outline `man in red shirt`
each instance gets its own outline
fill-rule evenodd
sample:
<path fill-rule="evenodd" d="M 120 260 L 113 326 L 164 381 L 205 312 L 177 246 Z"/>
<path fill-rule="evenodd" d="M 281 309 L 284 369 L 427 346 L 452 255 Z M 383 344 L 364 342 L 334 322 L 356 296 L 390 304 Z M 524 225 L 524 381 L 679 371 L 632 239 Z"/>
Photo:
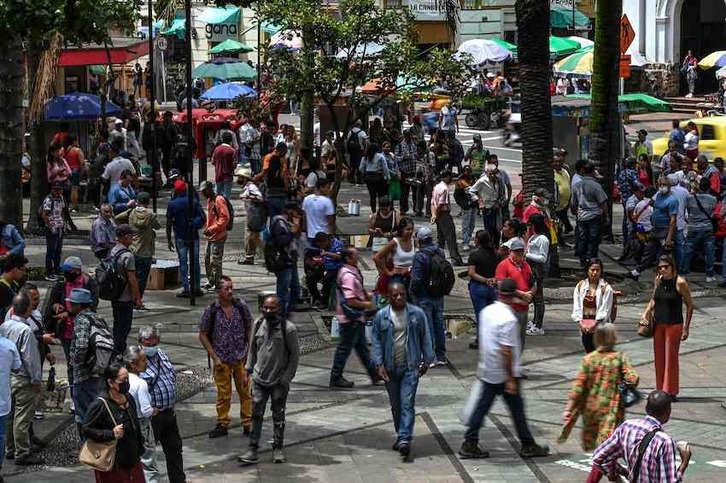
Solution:
<path fill-rule="evenodd" d="M 216 193 L 230 199 L 234 171 L 237 164 L 237 151 L 232 145 L 234 141 L 233 133 L 229 131 L 222 132 L 222 143 L 213 150 L 211 163 L 215 168 Z"/>
<path fill-rule="evenodd" d="M 536 283 L 530 266 L 525 260 L 524 253 L 525 245 L 522 239 L 518 237 L 514 237 L 504 244 L 510 249 L 510 255 L 499 263 L 496 268 L 495 277 L 498 282 L 508 278 L 514 280 L 517 288 L 511 305 L 518 320 L 521 345 L 522 351 L 524 350 L 528 310 L 531 301 L 536 290 Z"/>
<path fill-rule="evenodd" d="M 224 252 L 224 246 L 227 238 L 230 213 L 227 206 L 227 202 L 221 194 L 215 193 L 213 184 L 209 181 L 203 181 L 200 185 L 199 190 L 207 201 L 207 212 L 206 223 L 203 234 L 207 240 L 207 246 L 205 256 L 205 266 L 208 279 L 208 284 L 203 288 L 214 291 L 220 288 L 219 284 L 222 274 L 222 264 Z"/>

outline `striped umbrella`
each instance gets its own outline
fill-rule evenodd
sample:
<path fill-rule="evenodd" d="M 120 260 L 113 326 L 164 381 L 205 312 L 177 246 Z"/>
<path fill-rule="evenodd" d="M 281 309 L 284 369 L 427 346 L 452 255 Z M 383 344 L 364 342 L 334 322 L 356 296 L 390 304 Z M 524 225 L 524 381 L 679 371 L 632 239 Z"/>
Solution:
<path fill-rule="evenodd" d="M 726 66 L 726 51 L 722 50 L 720 51 L 716 51 L 708 55 L 698 62 L 698 66 L 703 69 L 707 69 L 711 68 L 715 66 L 720 67 Z"/>
<path fill-rule="evenodd" d="M 576 52 L 581 48 L 579 43 L 575 41 L 560 37 L 554 36 L 549 36 L 549 50 L 551 55 L 555 57 L 559 57 Z"/>
<path fill-rule="evenodd" d="M 593 67 L 593 48 L 586 48 L 572 54 L 557 62 L 554 67 L 554 71 L 561 74 L 592 75 Z"/>

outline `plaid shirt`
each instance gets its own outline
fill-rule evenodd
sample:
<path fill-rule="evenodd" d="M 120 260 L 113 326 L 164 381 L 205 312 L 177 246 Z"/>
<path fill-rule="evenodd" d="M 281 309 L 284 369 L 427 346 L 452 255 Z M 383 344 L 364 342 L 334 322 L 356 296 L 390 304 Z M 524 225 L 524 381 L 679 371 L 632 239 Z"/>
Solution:
<path fill-rule="evenodd" d="M 139 376 L 146 381 L 149 386 L 152 407 L 161 410 L 169 409 L 173 408 L 176 402 L 176 376 L 173 365 L 168 357 L 162 350 L 158 350 L 157 356 L 147 358 L 147 369 Z M 156 375 L 160 370 L 160 375 L 155 385 L 153 385 Z"/>
<path fill-rule="evenodd" d="M 415 162 L 418 156 L 417 146 L 415 142 L 407 143 L 404 139 L 396 146 L 395 155 L 395 160 L 401 173 L 408 174 L 414 173 L 415 167 Z"/>
<path fill-rule="evenodd" d="M 657 428 L 661 429 L 654 437 L 644 452 L 640 472 L 639 481 L 653 483 L 677 483 L 682 481 L 682 474 L 677 470 L 676 457 L 678 452 L 675 442 L 663 432 L 661 424 L 654 417 L 648 416 L 643 419 L 628 420 L 619 426 L 612 435 L 597 448 L 593 455 L 593 465 L 600 467 L 607 475 L 614 475 L 618 458 L 624 458 L 627 464 L 628 481 L 632 480 L 633 468 L 637 459 L 638 445 L 648 432 Z"/>
<path fill-rule="evenodd" d="M 91 324 L 93 319 L 97 326 L 109 328 L 105 320 L 90 309 L 86 309 L 75 316 L 74 323 L 73 337 L 71 341 L 70 352 L 70 364 L 72 368 L 74 383 L 79 383 L 94 377 L 98 377 L 91 373 L 87 360 L 87 354 L 89 347 L 89 341 L 91 333 Z"/>

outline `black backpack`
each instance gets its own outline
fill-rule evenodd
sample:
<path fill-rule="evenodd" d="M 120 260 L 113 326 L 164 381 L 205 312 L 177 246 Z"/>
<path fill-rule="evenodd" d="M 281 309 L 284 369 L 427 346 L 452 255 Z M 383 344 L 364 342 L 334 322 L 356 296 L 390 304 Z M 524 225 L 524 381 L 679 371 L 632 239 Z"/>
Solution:
<path fill-rule="evenodd" d="M 113 362 L 120 361 L 121 357 L 114 344 L 113 336 L 106 323 L 103 319 L 95 315 L 83 315 L 89 319 L 90 325 L 90 332 L 86 356 L 86 363 L 89 368 L 92 375 L 103 377 L 106 369 Z"/>
<path fill-rule="evenodd" d="M 110 256 L 103 260 L 96 269 L 95 274 L 99 292 L 98 294 L 101 299 L 108 300 L 117 300 L 123 292 L 127 283 L 127 280 L 118 268 L 118 258 L 125 253 L 131 251 L 125 248 L 118 251 L 114 256 Z"/>
<path fill-rule="evenodd" d="M 359 132 L 351 131 L 347 139 L 346 145 L 346 149 L 349 154 L 359 154 L 362 150 L 362 146 L 360 141 Z"/>
<path fill-rule="evenodd" d="M 291 261 L 290 257 L 287 251 L 287 247 L 289 244 L 289 240 L 285 240 L 278 236 L 275 236 L 273 229 L 275 224 L 281 221 L 279 214 L 271 220 L 270 227 L 270 239 L 265 243 L 264 252 L 264 256 L 265 266 L 268 271 L 272 273 L 278 273 L 288 267 Z"/>
<path fill-rule="evenodd" d="M 446 259 L 441 250 L 437 250 L 430 256 L 429 265 L 429 276 L 426 284 L 426 291 L 431 295 L 435 297 L 442 297 L 450 294 L 453 288 L 455 281 L 455 276 L 453 267 Z"/>
<path fill-rule="evenodd" d="M 226 228 L 228 232 L 229 231 L 232 230 L 234 225 L 234 209 L 232 204 L 230 200 L 225 197 L 221 195 L 217 195 L 217 197 L 218 197 L 222 196 L 226 203 L 229 215 L 229 220 Z M 215 199 L 215 204 L 212 205 L 214 210 L 216 210 L 216 201 Z"/>
<path fill-rule="evenodd" d="M 460 207 L 465 210 L 472 208 L 475 205 L 472 201 L 470 193 L 468 192 L 468 188 L 457 186 L 454 191 L 453 197 L 456 204 Z"/>

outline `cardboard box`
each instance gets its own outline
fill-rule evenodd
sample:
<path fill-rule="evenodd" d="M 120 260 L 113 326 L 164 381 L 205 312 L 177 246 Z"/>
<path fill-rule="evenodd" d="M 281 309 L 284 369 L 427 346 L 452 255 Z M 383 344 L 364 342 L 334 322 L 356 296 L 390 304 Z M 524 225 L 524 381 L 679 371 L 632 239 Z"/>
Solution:
<path fill-rule="evenodd" d="M 159 266 L 153 265 L 150 270 L 149 276 L 147 282 L 146 290 L 164 290 L 164 289 L 178 286 L 180 283 L 179 267 L 178 264 L 175 266 Z"/>

